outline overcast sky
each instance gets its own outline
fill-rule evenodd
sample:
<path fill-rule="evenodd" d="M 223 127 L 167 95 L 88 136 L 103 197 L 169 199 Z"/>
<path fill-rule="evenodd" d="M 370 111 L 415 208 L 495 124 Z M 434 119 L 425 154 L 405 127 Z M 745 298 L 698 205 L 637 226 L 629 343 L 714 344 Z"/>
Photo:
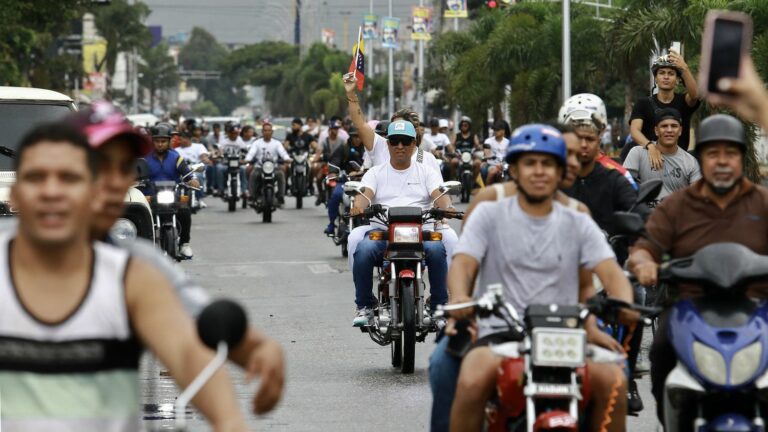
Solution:
<path fill-rule="evenodd" d="M 143 0 L 153 11 L 147 21 L 147 25 L 162 25 L 164 37 L 183 32 L 188 32 L 195 26 L 203 27 L 214 35 L 223 44 L 242 44 L 253 43 L 265 40 L 281 40 L 293 43 L 294 13 L 294 0 Z M 332 28 L 336 33 L 336 45 L 341 49 L 351 49 L 363 16 L 369 12 L 369 0 L 302 0 L 302 43 L 307 45 L 320 39 L 322 28 Z M 418 6 L 420 0 L 392 0 L 394 16 L 401 18 L 401 26 L 408 25 L 412 6 Z M 373 0 L 374 13 L 380 17 L 387 15 L 387 0 Z M 434 0 L 424 0 L 424 5 L 430 5 Z M 346 34 L 347 42 L 343 41 Z"/>

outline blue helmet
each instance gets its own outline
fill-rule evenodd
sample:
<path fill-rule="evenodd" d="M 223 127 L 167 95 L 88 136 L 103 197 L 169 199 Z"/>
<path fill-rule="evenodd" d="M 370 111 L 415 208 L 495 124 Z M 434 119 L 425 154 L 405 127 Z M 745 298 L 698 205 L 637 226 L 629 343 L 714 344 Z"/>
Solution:
<path fill-rule="evenodd" d="M 556 159 L 558 164 L 565 169 L 567 156 L 566 145 L 561 133 L 555 128 L 551 126 L 543 124 L 528 124 L 515 129 L 512 134 L 507 150 L 505 159 L 509 164 L 515 159 L 525 153 L 541 153 L 553 155 Z"/>

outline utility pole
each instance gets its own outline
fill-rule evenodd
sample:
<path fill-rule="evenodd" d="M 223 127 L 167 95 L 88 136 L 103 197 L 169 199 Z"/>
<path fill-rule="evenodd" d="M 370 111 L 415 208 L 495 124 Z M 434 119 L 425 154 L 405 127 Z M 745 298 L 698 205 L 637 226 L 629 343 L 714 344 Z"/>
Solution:
<path fill-rule="evenodd" d="M 370 39 L 370 45 L 369 52 L 365 54 L 368 58 L 368 64 L 369 66 L 366 70 L 369 80 L 369 82 L 373 82 L 375 65 L 374 58 L 374 51 L 375 39 Z M 374 119 L 373 110 L 373 105 L 371 102 L 371 93 L 372 95 L 371 85 L 369 85 L 367 93 L 368 97 L 367 99 L 368 101 L 367 107 L 368 119 Z M 369 0 L 369 15 L 373 15 L 373 0 Z"/>
<path fill-rule="evenodd" d="M 570 0 L 562 0 L 563 10 L 562 9 L 563 18 L 563 30 L 562 53 L 562 81 L 563 103 L 571 96 L 571 53 L 570 10 Z"/>
<path fill-rule="evenodd" d="M 295 0 L 295 12 L 294 35 L 294 44 L 299 47 L 301 43 L 301 0 Z"/>
<path fill-rule="evenodd" d="M 424 40 L 419 39 L 418 44 L 418 71 L 417 86 L 419 106 L 419 114 L 422 124 L 425 119 L 425 97 L 423 85 L 424 81 Z M 424 6 L 424 0 L 419 0 L 419 6 L 422 7 Z"/>
<path fill-rule="evenodd" d="M 389 117 L 395 112 L 394 105 L 394 48 L 389 47 L 388 50 L 388 69 L 389 73 L 388 82 L 388 114 L 383 117 Z M 392 18 L 393 12 L 392 0 L 388 0 L 388 16 Z"/>

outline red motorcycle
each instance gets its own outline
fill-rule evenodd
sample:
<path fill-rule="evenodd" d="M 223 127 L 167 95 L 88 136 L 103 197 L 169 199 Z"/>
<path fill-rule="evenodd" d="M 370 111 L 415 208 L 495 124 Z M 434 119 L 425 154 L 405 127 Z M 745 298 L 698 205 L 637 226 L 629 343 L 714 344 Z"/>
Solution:
<path fill-rule="evenodd" d="M 490 349 L 504 359 L 498 371 L 496 393 L 486 406 L 487 432 L 533 432 L 548 431 L 577 432 L 582 414 L 590 399 L 589 371 L 586 362 L 588 358 L 595 363 L 624 363 L 624 355 L 585 342 L 587 338 L 583 325 L 589 314 L 594 314 L 607 322 L 617 322 L 620 309 L 633 309 L 645 315 L 658 313 L 658 309 L 635 305 L 600 296 L 590 299 L 586 305 L 531 305 L 526 309 L 525 318 L 521 321 L 515 309 L 503 300 L 502 285 L 489 286 L 487 293 L 475 301 L 441 307 L 444 316 L 450 316 L 450 311 L 474 307 L 478 317 L 484 318 L 492 315 L 502 319 L 508 326 L 512 341 L 496 345 Z"/>
<path fill-rule="evenodd" d="M 425 286 L 422 276 L 425 269 L 424 261 L 426 256 L 423 245 L 424 240 L 437 241 L 442 240 L 442 233 L 435 231 L 426 231 L 422 229 L 424 224 L 439 221 L 445 218 L 463 219 L 463 212 L 449 212 L 436 208 L 425 210 L 419 207 L 396 207 L 386 208 L 378 204 L 373 204 L 357 217 L 364 217 L 385 227 L 386 231 L 371 230 L 367 235 L 369 239 L 379 241 L 388 241 L 382 266 L 378 270 L 378 306 L 374 311 L 374 316 L 370 325 L 361 327 L 361 331 L 368 334 L 373 341 L 382 346 L 391 345 L 391 362 L 393 367 L 400 367 L 402 373 L 413 373 L 415 360 L 415 342 L 423 342 L 428 334 L 438 330 L 430 315 L 425 311 Z M 460 182 L 444 182 L 440 189 L 443 195 L 450 193 L 457 195 L 460 191 Z M 358 183 L 348 184 L 347 190 L 356 189 L 357 194 L 368 199 L 362 193 L 362 185 Z"/>

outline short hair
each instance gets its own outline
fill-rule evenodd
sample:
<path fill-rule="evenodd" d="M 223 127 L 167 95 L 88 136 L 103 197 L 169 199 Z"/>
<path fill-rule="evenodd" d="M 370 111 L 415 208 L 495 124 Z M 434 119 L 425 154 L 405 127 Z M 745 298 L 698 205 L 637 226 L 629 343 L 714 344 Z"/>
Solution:
<path fill-rule="evenodd" d="M 245 125 L 241 130 L 241 131 L 240 135 L 242 136 L 244 135 L 246 131 L 250 130 L 255 132 L 255 128 L 251 125 Z"/>
<path fill-rule="evenodd" d="M 180 137 L 186 139 L 191 139 L 192 137 L 191 133 L 185 131 L 180 134 Z"/>
<path fill-rule="evenodd" d="M 414 128 L 418 128 L 420 124 L 419 115 L 417 112 L 410 108 L 403 108 L 393 113 L 389 121 L 394 121 L 397 117 L 410 122 L 413 124 Z"/>
<path fill-rule="evenodd" d="M 74 147 L 82 149 L 86 155 L 87 168 L 94 177 L 98 176 L 100 159 L 98 154 L 94 148 L 90 146 L 87 137 L 75 126 L 67 122 L 58 121 L 56 122 L 48 122 L 40 124 L 29 131 L 21 140 L 18 147 L 14 166 L 14 170 L 18 171 L 23 162 L 25 153 L 31 148 L 44 141 L 48 141 L 56 143 L 69 144 Z"/>
<path fill-rule="evenodd" d="M 220 123 L 216 122 L 218 123 L 213 123 L 212 128 L 217 129 L 215 128 L 219 128 L 220 130 L 221 126 Z"/>

